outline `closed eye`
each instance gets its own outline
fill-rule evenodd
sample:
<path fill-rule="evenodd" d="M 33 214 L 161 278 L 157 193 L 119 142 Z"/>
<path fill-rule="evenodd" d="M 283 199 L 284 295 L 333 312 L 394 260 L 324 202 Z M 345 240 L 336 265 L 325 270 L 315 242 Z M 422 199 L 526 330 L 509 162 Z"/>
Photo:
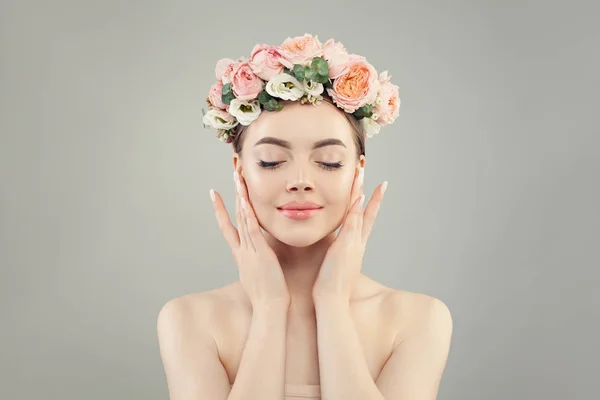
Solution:
<path fill-rule="evenodd" d="M 283 162 L 284 161 L 280 161 L 270 162 L 260 160 L 258 163 L 258 164 L 261 168 L 270 169 L 274 169 L 280 166 Z"/>
<path fill-rule="evenodd" d="M 284 161 L 276 161 L 270 162 L 261 160 L 257 163 L 261 168 L 268 169 L 275 169 L 279 167 L 280 165 L 284 163 Z M 321 168 L 325 170 L 335 170 L 340 168 L 344 165 L 340 162 L 331 163 L 323 162 L 318 162 L 318 163 L 320 167 Z"/>
<path fill-rule="evenodd" d="M 333 163 L 319 162 L 319 163 L 321 167 L 322 168 L 326 170 L 333 170 L 338 169 L 342 167 L 342 163 L 340 162 Z"/>

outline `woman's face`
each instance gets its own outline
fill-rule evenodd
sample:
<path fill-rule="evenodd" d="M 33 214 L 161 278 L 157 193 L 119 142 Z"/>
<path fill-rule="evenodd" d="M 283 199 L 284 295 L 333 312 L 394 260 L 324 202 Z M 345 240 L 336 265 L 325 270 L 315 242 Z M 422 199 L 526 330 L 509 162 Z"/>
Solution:
<path fill-rule="evenodd" d="M 312 245 L 336 230 L 342 222 L 350 202 L 350 194 L 354 178 L 364 160 L 363 156 L 359 159 L 353 138 L 355 134 L 351 125 L 334 105 L 324 102 L 317 106 L 289 101 L 280 112 L 264 112 L 245 130 L 241 159 L 234 155 L 234 166 L 245 179 L 248 190 L 249 198 L 261 226 L 278 240 L 291 246 L 302 247 Z"/>

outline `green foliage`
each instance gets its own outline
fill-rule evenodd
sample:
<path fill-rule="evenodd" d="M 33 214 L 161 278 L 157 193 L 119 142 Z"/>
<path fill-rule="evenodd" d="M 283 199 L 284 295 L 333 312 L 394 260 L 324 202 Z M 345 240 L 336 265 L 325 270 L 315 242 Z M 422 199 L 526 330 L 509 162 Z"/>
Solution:
<path fill-rule="evenodd" d="M 223 104 L 230 105 L 231 101 L 231 100 L 235 99 L 235 96 L 232 90 L 231 85 L 229 82 L 222 87 L 222 93 L 221 100 Z"/>
<path fill-rule="evenodd" d="M 366 105 L 362 107 L 361 107 L 354 112 L 353 115 L 359 120 L 363 118 L 370 118 L 373 114 L 373 106 L 371 105 Z"/>
<path fill-rule="evenodd" d="M 258 99 L 259 103 L 262 105 L 265 110 L 270 111 L 278 111 L 282 109 L 283 105 L 279 103 L 278 102 L 277 100 L 268 93 L 265 91 L 263 91 L 259 94 Z"/>

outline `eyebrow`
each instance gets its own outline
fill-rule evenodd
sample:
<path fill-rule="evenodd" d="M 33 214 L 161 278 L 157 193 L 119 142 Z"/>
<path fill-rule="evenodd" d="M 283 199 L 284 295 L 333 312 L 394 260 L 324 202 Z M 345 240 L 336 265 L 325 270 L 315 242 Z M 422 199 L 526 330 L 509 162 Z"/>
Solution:
<path fill-rule="evenodd" d="M 263 137 L 254 145 L 257 146 L 263 144 L 271 144 L 279 146 L 287 149 L 291 149 L 291 142 L 273 137 Z M 331 145 L 337 145 L 341 146 L 346 147 L 346 146 L 341 140 L 333 138 L 329 138 L 327 139 L 321 140 L 314 143 L 312 150 Z"/>

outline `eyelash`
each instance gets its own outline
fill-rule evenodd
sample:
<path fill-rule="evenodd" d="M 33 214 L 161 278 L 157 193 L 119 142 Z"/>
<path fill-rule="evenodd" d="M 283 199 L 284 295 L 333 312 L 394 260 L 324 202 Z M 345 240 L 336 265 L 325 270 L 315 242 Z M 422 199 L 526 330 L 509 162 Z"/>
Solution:
<path fill-rule="evenodd" d="M 325 170 L 335 170 L 340 168 L 344 165 L 341 162 L 331 163 L 320 162 L 318 163 L 321 168 Z M 260 160 L 258 163 L 261 168 L 274 170 L 275 169 L 279 167 L 283 162 L 268 162 Z"/>

